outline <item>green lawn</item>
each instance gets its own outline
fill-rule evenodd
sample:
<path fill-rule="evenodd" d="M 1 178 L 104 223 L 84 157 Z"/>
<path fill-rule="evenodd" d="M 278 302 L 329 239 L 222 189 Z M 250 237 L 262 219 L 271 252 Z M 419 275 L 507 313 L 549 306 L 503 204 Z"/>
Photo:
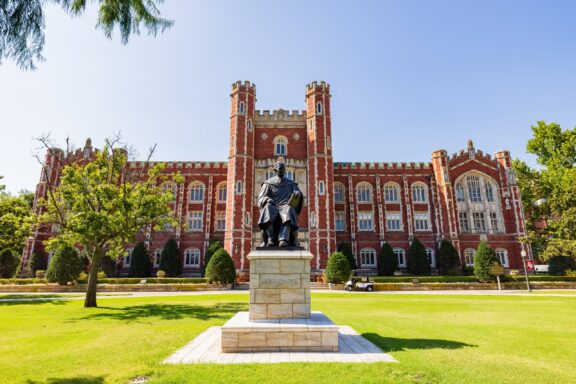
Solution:
<path fill-rule="evenodd" d="M 565 383 L 576 381 L 576 297 L 424 295 L 397 295 L 331 293 L 313 295 L 313 310 L 321 310 L 338 324 L 347 324 L 394 356 L 400 363 L 336 364 L 311 363 L 235 365 L 160 365 L 161 361 L 210 326 L 222 324 L 238 310 L 247 310 L 247 294 L 132 298 L 100 298 L 98 309 L 83 309 L 81 300 L 56 300 L 0 303 L 0 383 L 40 383 L 65 384 L 128 383 L 133 377 L 144 376 L 151 378 L 149 383 L 410 383 Z"/>

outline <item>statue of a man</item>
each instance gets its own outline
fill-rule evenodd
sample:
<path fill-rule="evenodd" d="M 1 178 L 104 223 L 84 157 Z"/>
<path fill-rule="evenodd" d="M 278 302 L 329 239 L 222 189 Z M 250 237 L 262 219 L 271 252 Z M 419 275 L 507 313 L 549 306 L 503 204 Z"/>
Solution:
<path fill-rule="evenodd" d="M 276 162 L 274 169 L 276 176 L 269 178 L 262 184 L 260 192 L 258 196 L 258 202 L 260 209 L 260 216 L 258 224 L 262 231 L 263 241 L 262 246 L 270 247 L 278 245 L 278 247 L 297 246 L 298 215 L 302 208 L 303 199 L 297 183 L 285 177 L 286 171 L 284 162 Z"/>

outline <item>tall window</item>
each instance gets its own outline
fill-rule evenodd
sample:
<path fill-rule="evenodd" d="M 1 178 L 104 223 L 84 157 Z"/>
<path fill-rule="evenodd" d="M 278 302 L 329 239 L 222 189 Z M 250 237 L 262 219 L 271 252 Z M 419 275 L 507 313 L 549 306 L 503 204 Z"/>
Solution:
<path fill-rule="evenodd" d="M 507 250 L 505 249 L 499 248 L 501 249 L 496 249 L 496 255 L 498 258 L 503 267 L 509 267 L 509 263 L 508 259 Z"/>
<path fill-rule="evenodd" d="M 225 230 L 226 218 L 226 212 L 217 212 L 216 217 L 216 231 L 223 231 Z"/>
<path fill-rule="evenodd" d="M 468 193 L 470 201 L 475 202 L 481 202 L 482 200 L 481 196 L 480 179 L 478 176 L 467 176 L 466 179 L 468 187 Z"/>
<path fill-rule="evenodd" d="M 490 218 L 492 230 L 495 232 L 500 232 L 499 218 L 496 212 L 490 212 Z"/>
<path fill-rule="evenodd" d="M 455 189 L 456 195 L 456 200 L 461 202 L 465 201 L 465 198 L 464 189 L 461 182 L 458 182 L 456 185 Z"/>
<path fill-rule="evenodd" d="M 133 250 L 133 248 L 130 248 L 126 250 L 123 258 L 123 266 L 125 267 L 129 267 L 131 266 L 131 262 Z"/>
<path fill-rule="evenodd" d="M 357 185 L 357 201 L 360 203 L 368 203 L 372 201 L 372 187 L 370 184 L 366 183 L 361 183 Z"/>
<path fill-rule="evenodd" d="M 400 248 L 394 248 L 393 250 L 395 255 L 397 258 L 399 267 L 406 267 L 406 261 L 405 254 L 405 250 Z"/>
<path fill-rule="evenodd" d="M 491 231 L 500 233 L 503 229 L 502 210 L 498 196 L 497 183 L 490 177 L 481 173 L 473 171 L 464 175 L 456 181 L 455 187 L 456 199 L 456 206 L 459 213 L 460 231 L 473 233 Z"/>
<path fill-rule="evenodd" d="M 320 181 L 318 185 L 319 194 L 322 195 L 326 194 L 325 193 L 325 185 L 324 181 Z"/>
<path fill-rule="evenodd" d="M 236 191 L 235 191 L 237 195 L 239 195 L 243 194 L 243 182 L 241 181 L 237 181 L 236 186 Z"/>
<path fill-rule="evenodd" d="M 335 213 L 335 230 L 338 231 L 345 231 L 346 227 L 346 225 L 345 212 L 340 211 Z"/>
<path fill-rule="evenodd" d="M 435 254 L 434 250 L 430 248 L 426 248 L 426 252 L 428 259 L 430 262 L 430 266 L 431 268 L 435 268 L 436 267 L 436 263 Z"/>
<path fill-rule="evenodd" d="M 198 182 L 196 182 L 191 184 L 190 189 L 190 201 L 193 202 L 203 202 L 204 198 L 204 192 L 205 188 L 203 183 Z"/>
<path fill-rule="evenodd" d="M 287 139 L 283 136 L 278 136 L 274 139 L 275 149 L 275 155 L 278 156 L 286 156 L 287 154 Z"/>
<path fill-rule="evenodd" d="M 161 257 L 162 249 L 155 249 L 154 254 L 153 262 L 153 266 L 157 268 L 158 267 L 160 266 L 160 261 Z"/>
<path fill-rule="evenodd" d="M 188 227 L 189 231 L 202 231 L 203 223 L 203 215 L 202 211 L 194 211 L 189 213 L 189 220 Z"/>
<path fill-rule="evenodd" d="M 386 216 L 386 222 L 387 230 L 390 231 L 401 231 L 402 229 L 402 225 L 401 214 L 399 213 L 387 213 Z"/>
<path fill-rule="evenodd" d="M 187 267 L 199 267 L 200 263 L 200 250 L 196 248 L 189 248 L 185 250 L 184 257 L 184 266 Z"/>
<path fill-rule="evenodd" d="M 385 196 L 385 202 L 393 203 L 398 202 L 399 202 L 399 189 L 400 189 L 398 185 L 394 183 L 388 183 L 387 185 L 386 183 L 384 190 Z"/>
<path fill-rule="evenodd" d="M 416 231 L 428 231 L 430 230 L 429 219 L 429 213 L 425 212 L 427 213 L 415 213 L 414 216 L 415 227 Z"/>
<path fill-rule="evenodd" d="M 485 232 L 486 230 L 486 224 L 483 212 L 473 212 L 473 216 L 474 228 L 477 231 Z"/>
<path fill-rule="evenodd" d="M 373 229 L 373 213 L 371 212 L 359 212 L 358 215 L 358 223 L 359 231 L 372 231 Z"/>
<path fill-rule="evenodd" d="M 218 202 L 226 202 L 227 198 L 227 184 L 225 183 L 223 183 L 219 185 L 217 189 L 218 197 Z"/>
<path fill-rule="evenodd" d="M 163 189 L 164 193 L 169 192 L 175 197 L 176 195 L 176 184 L 172 182 L 167 182 L 163 185 Z"/>
<path fill-rule="evenodd" d="M 464 253 L 465 263 L 468 266 L 472 266 L 474 265 L 475 249 L 471 248 L 467 248 Z"/>
<path fill-rule="evenodd" d="M 316 113 L 319 115 L 323 114 L 323 107 L 321 102 L 317 102 L 316 107 Z"/>
<path fill-rule="evenodd" d="M 494 189 L 493 185 L 489 182 L 485 180 L 485 186 L 486 200 L 489 202 L 494 202 L 495 198 L 494 197 Z"/>
<path fill-rule="evenodd" d="M 337 203 L 342 203 L 346 200 L 344 198 L 345 190 L 344 185 L 343 185 L 340 183 L 334 183 L 334 201 Z"/>
<path fill-rule="evenodd" d="M 468 213 L 466 212 L 459 212 L 459 217 L 460 231 L 463 232 L 469 232 L 470 230 L 470 228 L 468 218 Z"/>
<path fill-rule="evenodd" d="M 376 253 L 374 249 L 369 248 L 365 248 L 360 251 L 361 265 L 363 267 L 372 267 L 376 265 Z"/>
<path fill-rule="evenodd" d="M 245 103 L 244 101 L 240 101 L 238 105 L 238 114 L 243 115 L 245 114 Z"/>
<path fill-rule="evenodd" d="M 412 185 L 412 198 L 413 202 L 425 202 L 427 201 L 426 194 L 427 189 L 425 185 L 420 183 Z"/>

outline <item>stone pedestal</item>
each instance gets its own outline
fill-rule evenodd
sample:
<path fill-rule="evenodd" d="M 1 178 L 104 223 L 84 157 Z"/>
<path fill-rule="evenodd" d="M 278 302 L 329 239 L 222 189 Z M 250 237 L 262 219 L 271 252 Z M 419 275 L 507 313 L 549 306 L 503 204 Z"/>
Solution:
<path fill-rule="evenodd" d="M 265 249 L 251 252 L 247 257 L 250 261 L 250 297 L 249 312 L 239 312 L 221 328 L 221 352 L 338 352 L 338 327 L 320 312 L 310 313 L 310 261 L 313 256 L 309 251 L 298 249 Z"/>

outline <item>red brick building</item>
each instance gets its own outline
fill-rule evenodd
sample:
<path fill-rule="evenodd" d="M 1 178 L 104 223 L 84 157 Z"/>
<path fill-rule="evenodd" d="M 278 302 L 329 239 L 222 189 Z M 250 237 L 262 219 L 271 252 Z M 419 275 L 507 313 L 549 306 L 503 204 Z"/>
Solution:
<path fill-rule="evenodd" d="M 334 163 L 333 158 L 330 97 L 330 86 L 324 82 L 308 84 L 306 88 L 306 111 L 256 111 L 256 86 L 248 82 L 232 84 L 231 102 L 229 162 L 180 161 L 167 163 L 166 173 L 180 172 L 186 180 L 181 184 L 169 183 L 165 186 L 175 191 L 174 213 L 184 225 L 171 231 L 146 233 L 142 240 L 146 241 L 157 265 L 160 251 L 166 240 L 174 236 L 179 243 L 185 275 L 198 275 L 209 240 L 222 240 L 241 273 L 248 269 L 247 254 L 260 243 L 261 236 L 256 223 L 259 213 L 256 199 L 261 182 L 273 174 L 273 165 L 280 157 L 285 160 L 288 175 L 298 183 L 305 196 L 305 205 L 300 215 L 299 242 L 314 254 L 312 269 L 324 269 L 328 257 L 342 241 L 351 243 L 358 265 L 364 269 L 375 269 L 379 250 L 385 241 L 392 246 L 402 269 L 406 266 L 407 253 L 412 240 L 417 237 L 426 247 L 435 270 L 437 248 L 442 239 L 449 239 L 458 250 L 463 265 L 472 265 L 475 249 L 480 241 L 486 241 L 494 248 L 506 268 L 522 269 L 520 236 L 525 235 L 525 223 L 520 192 L 516 182 L 509 151 L 498 151 L 492 156 L 474 148 L 471 140 L 466 148 L 449 157 L 445 150 L 433 151 L 431 162 L 420 163 L 366 162 Z M 38 230 L 28 242 L 23 257 L 28 258 L 33 250 L 43 249 L 42 241 L 53 234 L 47 228 Z M 49 179 L 58 180 L 60 171 L 58 163 L 48 154 Z M 86 146 L 75 153 L 79 160 L 89 160 L 94 151 L 88 140 Z M 46 179 L 42 177 L 36 191 L 36 199 L 46 195 Z M 136 171 L 150 165 L 144 162 L 131 162 L 130 167 Z M 64 152 L 56 151 L 54 156 L 63 156 Z"/>

